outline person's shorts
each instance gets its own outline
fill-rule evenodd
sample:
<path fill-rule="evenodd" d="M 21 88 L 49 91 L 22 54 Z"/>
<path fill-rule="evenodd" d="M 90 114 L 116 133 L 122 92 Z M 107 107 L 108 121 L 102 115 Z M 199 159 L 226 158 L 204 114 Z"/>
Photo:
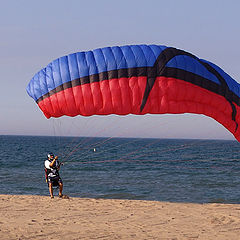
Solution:
<path fill-rule="evenodd" d="M 48 179 L 48 183 L 52 183 L 54 187 L 55 186 L 59 186 L 60 183 L 62 183 L 62 180 L 59 176 L 51 177 L 48 176 L 47 181 Z"/>

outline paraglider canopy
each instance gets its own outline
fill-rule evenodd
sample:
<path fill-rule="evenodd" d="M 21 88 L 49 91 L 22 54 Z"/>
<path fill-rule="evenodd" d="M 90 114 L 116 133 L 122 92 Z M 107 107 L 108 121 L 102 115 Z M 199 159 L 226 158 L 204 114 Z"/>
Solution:
<path fill-rule="evenodd" d="M 119 115 L 134 114 L 140 115 L 148 113 L 153 114 L 176 113 L 190 113 L 203 114 L 216 120 L 224 126 L 240 141 L 239 122 L 239 109 L 240 103 L 239 84 L 215 64 L 197 57 L 190 53 L 171 47 L 152 45 L 132 45 L 119 47 L 108 47 L 86 52 L 80 52 L 68 55 L 55 60 L 37 73 L 27 86 L 27 92 L 36 102 L 47 118 L 54 117 L 84 115 L 82 116 L 117 114 Z"/>

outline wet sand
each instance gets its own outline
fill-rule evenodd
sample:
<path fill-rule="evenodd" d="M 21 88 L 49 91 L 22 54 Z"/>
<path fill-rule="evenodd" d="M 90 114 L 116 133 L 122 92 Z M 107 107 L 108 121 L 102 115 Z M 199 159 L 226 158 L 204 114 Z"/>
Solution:
<path fill-rule="evenodd" d="M 176 240 L 187 239 L 216 240 L 221 240 L 240 239 L 240 205 L 236 204 L 217 204 L 219 203 L 208 204 L 174 203 L 153 201 L 131 200 L 121 200 L 87 199 L 75 198 L 63 199 L 56 197 L 53 199 L 47 196 L 15 195 L 0 195 L 0 239 L 8 240 L 9 239 L 40 239 L 44 240 L 49 239 L 65 239 L 69 240 L 78 239 L 135 239 L 139 240 L 144 239 Z"/>

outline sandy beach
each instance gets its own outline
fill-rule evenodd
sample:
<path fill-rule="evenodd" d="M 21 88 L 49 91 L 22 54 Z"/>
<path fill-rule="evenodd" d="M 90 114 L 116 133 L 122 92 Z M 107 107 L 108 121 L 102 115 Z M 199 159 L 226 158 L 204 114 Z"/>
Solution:
<path fill-rule="evenodd" d="M 189 239 L 219 240 L 224 239 L 240 239 L 240 206 L 236 204 L 217 204 L 219 203 L 207 204 L 171 203 L 165 202 L 134 200 L 121 200 L 87 199 L 76 198 L 62 199 L 56 197 L 53 199 L 47 196 L 15 195 L 0 195 L 0 238 L 5 240 L 10 239 L 66 239 L 70 240 L 77 239 L 164 239 L 172 240 Z"/>

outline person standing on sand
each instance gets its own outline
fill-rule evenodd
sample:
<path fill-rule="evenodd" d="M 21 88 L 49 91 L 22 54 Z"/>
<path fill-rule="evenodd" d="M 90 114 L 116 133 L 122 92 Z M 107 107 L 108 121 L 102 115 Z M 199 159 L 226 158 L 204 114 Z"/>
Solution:
<path fill-rule="evenodd" d="M 53 153 L 49 153 L 48 155 L 48 159 L 45 162 L 45 172 L 46 182 L 48 183 L 49 189 L 50 194 L 51 198 L 54 198 L 53 193 L 53 186 L 59 186 L 59 197 L 61 197 L 63 196 L 62 192 L 63 188 L 63 183 L 61 178 L 60 177 L 59 172 L 61 164 L 60 163 L 58 160 L 58 156 L 55 156 L 55 158 Z"/>

